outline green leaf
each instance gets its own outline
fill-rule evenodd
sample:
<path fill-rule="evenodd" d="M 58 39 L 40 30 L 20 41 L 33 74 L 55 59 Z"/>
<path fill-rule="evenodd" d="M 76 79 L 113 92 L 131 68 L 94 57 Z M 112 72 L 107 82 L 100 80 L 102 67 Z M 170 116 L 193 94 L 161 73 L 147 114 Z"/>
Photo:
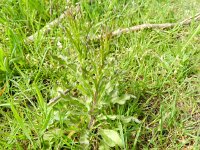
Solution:
<path fill-rule="evenodd" d="M 13 113 L 14 118 L 16 119 L 20 126 L 25 136 L 31 141 L 32 141 L 30 134 L 30 132 L 29 127 L 28 129 L 24 122 L 24 118 L 23 118 L 20 116 L 18 111 L 15 107 L 13 102 L 10 103 L 11 109 Z"/>
<path fill-rule="evenodd" d="M 67 57 L 66 57 L 62 55 L 56 56 L 58 55 L 52 55 L 52 57 L 55 61 L 59 63 L 59 65 L 66 65 L 67 61 Z"/>
<path fill-rule="evenodd" d="M 105 143 L 101 141 L 100 143 L 99 150 L 110 150 L 110 147 Z"/>
<path fill-rule="evenodd" d="M 0 107 L 10 107 L 12 105 L 9 103 L 2 103 L 4 104 L 0 104 Z M 13 103 L 13 105 L 18 105 L 18 103 Z"/>
<path fill-rule="evenodd" d="M 135 122 L 139 124 L 140 122 L 141 124 L 141 121 L 135 117 L 129 116 L 131 117 L 125 117 L 121 118 L 122 122 L 124 123 Z"/>
<path fill-rule="evenodd" d="M 89 142 L 89 133 L 90 132 L 86 131 L 80 136 L 80 141 L 79 139 L 80 144 L 84 147 L 84 149 L 88 148 L 90 143 Z"/>
<path fill-rule="evenodd" d="M 109 81 L 106 85 L 105 89 L 107 94 L 110 94 L 113 90 L 113 88 L 110 82 Z"/>
<path fill-rule="evenodd" d="M 63 130 L 58 128 L 53 128 L 55 129 L 52 129 L 44 133 L 43 137 L 44 141 L 51 141 L 55 138 L 62 137 L 64 133 Z"/>
<path fill-rule="evenodd" d="M 110 147 L 113 147 L 119 145 L 117 146 L 123 147 L 124 144 L 123 144 L 122 140 L 119 135 L 117 131 L 112 130 L 108 129 L 101 129 L 100 128 L 99 133 L 102 137 L 104 142 Z"/>
<path fill-rule="evenodd" d="M 2 71 L 6 71 L 6 68 L 4 66 L 4 53 L 2 49 L 0 49 L 0 70 Z"/>
<path fill-rule="evenodd" d="M 46 117 L 44 122 L 43 123 L 42 129 L 41 130 L 42 135 L 46 129 L 48 129 L 51 119 L 52 113 L 52 109 L 50 110 L 49 111 Z"/>
<path fill-rule="evenodd" d="M 34 87 L 36 91 L 38 97 L 37 100 L 40 108 L 45 112 L 46 110 L 46 105 L 43 97 L 37 85 L 34 83 Z"/>
<path fill-rule="evenodd" d="M 134 97 L 132 95 L 128 94 L 124 94 L 124 95 L 120 97 L 116 97 L 112 98 L 111 102 L 114 104 L 116 104 L 116 103 L 121 105 L 125 104 L 128 99 L 129 101 L 131 97 Z"/>
<path fill-rule="evenodd" d="M 137 124 L 141 123 L 141 121 L 135 117 L 131 116 L 117 115 L 106 115 L 106 116 L 101 114 L 100 116 L 99 114 L 98 118 L 97 116 L 98 120 L 108 120 L 106 119 L 114 120 L 118 119 L 119 120 L 123 122 L 123 123 L 127 123 L 134 122 L 139 123 Z"/>

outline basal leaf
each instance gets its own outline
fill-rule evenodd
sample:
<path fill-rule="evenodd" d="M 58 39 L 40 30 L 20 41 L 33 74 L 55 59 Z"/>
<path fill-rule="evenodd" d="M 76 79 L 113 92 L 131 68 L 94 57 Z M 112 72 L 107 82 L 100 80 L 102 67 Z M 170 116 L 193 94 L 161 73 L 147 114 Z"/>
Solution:
<path fill-rule="evenodd" d="M 124 95 L 120 97 L 116 97 L 112 98 L 111 102 L 114 104 L 116 104 L 116 103 L 121 105 L 125 104 L 128 99 L 129 101 L 132 96 L 129 94 L 124 94 Z"/>
<path fill-rule="evenodd" d="M 118 145 L 118 146 L 122 147 L 123 145 L 122 138 L 121 140 L 120 136 L 117 131 L 108 129 L 101 129 L 99 132 L 100 135 L 102 136 L 103 140 L 109 147 L 113 147 Z"/>

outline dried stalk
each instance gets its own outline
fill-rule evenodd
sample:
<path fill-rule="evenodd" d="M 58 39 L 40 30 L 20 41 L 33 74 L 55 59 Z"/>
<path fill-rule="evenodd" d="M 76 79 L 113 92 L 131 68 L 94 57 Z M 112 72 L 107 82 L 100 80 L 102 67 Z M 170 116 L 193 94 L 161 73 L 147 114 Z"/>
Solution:
<path fill-rule="evenodd" d="M 171 28 L 177 26 L 183 26 L 188 25 L 192 23 L 192 21 L 199 21 L 200 19 L 200 12 L 194 16 L 186 19 L 180 22 L 176 23 L 172 23 L 154 24 L 143 24 L 130 27 L 126 28 L 120 28 L 116 30 L 109 33 L 107 33 L 103 35 L 98 35 L 92 38 L 89 38 L 89 41 L 94 40 L 98 40 L 106 38 L 111 38 L 115 36 L 119 36 L 123 34 L 133 32 L 142 30 L 147 29 L 153 29 L 155 28 L 160 29 L 164 29 Z M 40 30 L 25 39 L 25 42 L 33 42 L 38 35 L 42 33 L 43 35 L 48 32 L 55 26 L 59 24 L 66 16 L 70 16 L 74 13 L 71 12 L 75 11 L 76 13 L 80 12 L 80 7 L 78 4 L 75 8 L 75 10 L 70 9 L 65 11 L 56 19 L 48 24 Z"/>
<path fill-rule="evenodd" d="M 195 21 L 199 21 L 200 19 L 200 12 L 199 12 L 194 16 L 186 19 L 181 22 L 180 21 L 180 25 L 188 25 L 194 20 Z"/>
<path fill-rule="evenodd" d="M 160 29 L 164 29 L 171 28 L 177 26 L 183 26 L 191 24 L 194 21 L 199 21 L 200 19 L 200 12 L 198 13 L 193 17 L 191 17 L 180 22 L 176 23 L 171 23 L 155 24 L 143 24 L 130 27 L 126 28 L 120 28 L 107 34 L 101 35 L 95 36 L 97 37 L 92 38 L 92 40 L 97 40 L 106 38 L 110 38 L 116 36 L 120 36 L 120 35 L 128 33 L 142 30 L 147 29 L 153 29 L 155 28 Z"/>
<path fill-rule="evenodd" d="M 30 42 L 34 42 L 34 41 L 40 33 L 41 34 L 43 35 L 50 31 L 53 27 L 57 26 L 65 17 L 74 16 L 74 14 L 78 13 L 79 11 L 80 13 L 80 7 L 78 4 L 73 10 L 72 8 L 65 11 L 57 18 L 51 22 L 49 23 L 41 29 L 32 35 L 28 37 L 24 40 L 26 44 L 27 43 Z"/>
<path fill-rule="evenodd" d="M 70 89 L 69 89 L 65 90 L 65 91 L 61 93 L 62 94 L 54 98 L 50 99 L 47 105 L 49 106 L 54 103 L 58 102 L 59 99 L 62 98 L 62 95 L 65 95 L 70 92 Z"/>

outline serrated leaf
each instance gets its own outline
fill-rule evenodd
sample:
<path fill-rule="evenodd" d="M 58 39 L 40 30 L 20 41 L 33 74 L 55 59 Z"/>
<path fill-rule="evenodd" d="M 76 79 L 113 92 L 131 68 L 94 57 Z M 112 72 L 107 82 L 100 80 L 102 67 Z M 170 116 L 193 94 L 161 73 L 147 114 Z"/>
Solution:
<path fill-rule="evenodd" d="M 104 141 L 109 147 L 113 147 L 118 145 L 118 146 L 122 147 L 123 145 L 122 139 L 120 137 L 117 131 L 108 129 L 100 129 L 99 133 L 102 137 Z"/>

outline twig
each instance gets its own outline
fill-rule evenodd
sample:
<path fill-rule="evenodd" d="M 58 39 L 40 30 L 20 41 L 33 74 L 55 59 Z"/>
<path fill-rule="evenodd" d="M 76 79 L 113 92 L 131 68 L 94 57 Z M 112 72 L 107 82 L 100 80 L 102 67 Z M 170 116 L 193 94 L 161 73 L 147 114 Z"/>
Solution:
<path fill-rule="evenodd" d="M 98 35 L 94 37 L 89 37 L 89 41 L 94 40 L 98 40 L 106 38 L 110 38 L 115 36 L 119 36 L 122 34 L 138 31 L 146 29 L 155 29 L 153 28 L 161 29 L 165 29 L 174 27 L 179 25 L 183 26 L 188 25 L 192 23 L 192 21 L 199 21 L 200 19 L 200 12 L 194 16 L 186 19 L 180 22 L 176 23 L 172 23 L 154 24 L 143 24 L 130 27 L 126 28 L 120 28 L 116 30 L 109 33 L 107 33 L 103 35 Z M 65 11 L 56 19 L 48 24 L 38 31 L 32 35 L 26 38 L 25 41 L 26 43 L 31 42 L 33 42 L 38 35 L 39 33 L 44 34 L 50 31 L 53 27 L 57 25 L 67 16 L 71 16 L 73 11 L 77 12 L 76 13 L 80 12 L 80 7 L 78 4 L 75 8 L 75 10 L 70 9 Z"/>
<path fill-rule="evenodd" d="M 57 102 L 62 96 L 63 95 L 65 95 L 70 92 L 70 89 L 69 89 L 65 90 L 65 91 L 61 93 L 62 94 L 54 98 L 50 99 L 47 105 L 50 106 L 52 104 Z"/>
<path fill-rule="evenodd" d="M 26 38 L 25 42 L 33 42 L 38 35 L 40 33 L 44 34 L 50 31 L 52 27 L 53 27 L 60 23 L 60 22 L 66 15 L 68 11 L 66 11 L 60 15 L 59 18 L 56 19 L 51 22 L 38 31 L 32 35 Z"/>
<path fill-rule="evenodd" d="M 179 23 L 182 25 L 189 25 L 192 21 L 192 20 L 196 21 L 200 20 L 200 12 L 198 13 L 194 16 L 186 19 Z"/>
<path fill-rule="evenodd" d="M 199 21 L 200 19 L 200 12 L 198 13 L 193 17 L 191 17 L 180 22 L 176 23 L 171 23 L 155 24 L 143 24 L 130 27 L 126 28 L 121 28 L 111 32 L 107 34 L 101 35 L 95 36 L 97 37 L 92 38 L 92 40 L 97 40 L 106 38 L 110 38 L 116 36 L 118 36 L 122 34 L 138 31 L 146 29 L 153 29 L 155 28 L 160 29 L 164 29 L 171 28 L 177 26 L 183 26 L 188 25 L 192 23 L 192 21 Z"/>
<path fill-rule="evenodd" d="M 75 9 L 72 10 L 72 9 L 65 10 L 60 16 L 51 22 L 49 23 L 41 29 L 32 35 L 28 37 L 24 40 L 26 42 L 24 43 L 33 42 L 38 35 L 41 34 L 43 35 L 48 32 L 55 26 L 56 26 L 67 16 L 73 16 L 71 15 L 75 13 L 73 12 L 78 13 L 80 11 L 80 7 L 78 4 L 75 8 Z"/>

